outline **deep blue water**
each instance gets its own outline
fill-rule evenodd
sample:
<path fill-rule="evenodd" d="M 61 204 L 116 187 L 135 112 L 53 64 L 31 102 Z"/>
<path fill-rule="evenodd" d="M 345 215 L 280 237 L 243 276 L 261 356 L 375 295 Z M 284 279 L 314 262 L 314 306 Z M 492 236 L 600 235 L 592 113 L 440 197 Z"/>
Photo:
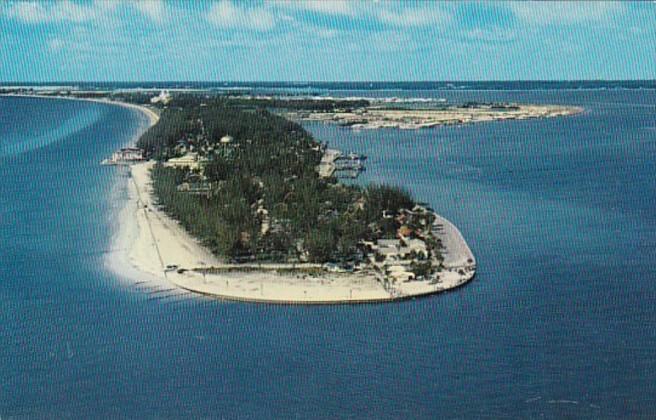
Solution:
<path fill-rule="evenodd" d="M 291 417 L 448 418 L 607 418 L 656 416 L 656 267 L 656 183 L 656 92 L 649 90 L 554 91 L 422 91 L 385 93 L 390 96 L 431 96 L 464 99 L 577 104 L 587 108 L 584 114 L 560 119 L 502 122 L 416 131 L 385 130 L 356 132 L 331 125 L 307 125 L 316 136 L 338 147 L 368 154 L 368 169 L 360 182 L 390 182 L 405 186 L 459 226 L 478 259 L 479 270 L 473 282 L 451 293 L 394 304 L 325 307 L 259 305 L 200 300 L 158 300 L 119 281 L 103 267 L 103 257 L 112 250 L 110 217 L 125 199 L 124 174 L 97 162 L 139 132 L 146 120 L 131 110 L 94 103 L 37 99 L 0 98 L 0 389 L 1 417 L 164 417 L 287 418 Z"/>

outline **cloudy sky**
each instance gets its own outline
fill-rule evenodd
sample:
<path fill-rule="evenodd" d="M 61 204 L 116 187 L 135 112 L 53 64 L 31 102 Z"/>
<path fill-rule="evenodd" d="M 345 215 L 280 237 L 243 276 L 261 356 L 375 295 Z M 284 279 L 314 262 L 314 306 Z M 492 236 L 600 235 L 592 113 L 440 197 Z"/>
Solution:
<path fill-rule="evenodd" d="M 273 80 L 316 81 L 489 80 L 656 79 L 656 2 L 506 2 L 394 2 L 382 0 L 358 1 L 164 1 L 63 0 L 54 2 L 4 1 L 0 4 L 0 82 L 29 81 L 65 81 L 226 80 L 249 81 Z"/>

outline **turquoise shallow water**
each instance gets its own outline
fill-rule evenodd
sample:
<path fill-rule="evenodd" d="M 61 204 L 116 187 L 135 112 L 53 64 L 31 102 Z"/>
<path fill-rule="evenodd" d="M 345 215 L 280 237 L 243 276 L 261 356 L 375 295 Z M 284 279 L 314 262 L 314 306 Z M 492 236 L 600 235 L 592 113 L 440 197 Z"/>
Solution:
<path fill-rule="evenodd" d="M 656 184 L 656 92 L 652 90 L 590 91 L 420 92 L 426 96 L 575 104 L 587 108 L 583 115 L 561 119 L 495 123 L 417 131 L 353 131 L 335 126 L 308 125 L 316 136 L 338 147 L 368 154 L 368 169 L 360 182 L 390 182 L 406 186 L 459 227 L 476 255 L 480 267 L 474 282 L 451 293 L 395 304 L 322 307 L 258 305 L 199 300 L 158 300 L 121 282 L 104 268 L 103 257 L 112 250 L 110 218 L 126 199 L 122 172 L 97 165 L 101 158 L 131 139 L 147 121 L 131 110 L 94 103 L 0 97 L 0 326 L 0 415 L 4 417 L 349 417 L 488 417 L 655 417 L 656 271 Z"/>

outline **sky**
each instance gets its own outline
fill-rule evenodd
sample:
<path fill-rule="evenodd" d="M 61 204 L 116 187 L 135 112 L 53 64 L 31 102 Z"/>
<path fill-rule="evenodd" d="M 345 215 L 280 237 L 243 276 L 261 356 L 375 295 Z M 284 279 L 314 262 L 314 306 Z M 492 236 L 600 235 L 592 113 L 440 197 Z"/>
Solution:
<path fill-rule="evenodd" d="M 597 80 L 656 79 L 656 1 L 626 2 L 455 2 L 363 0 L 182 1 L 141 0 L 137 1 L 102 0 L 18 1 L 5 0 L 0 5 L 0 82 L 111 81 L 373 81 L 510 80 Z"/>

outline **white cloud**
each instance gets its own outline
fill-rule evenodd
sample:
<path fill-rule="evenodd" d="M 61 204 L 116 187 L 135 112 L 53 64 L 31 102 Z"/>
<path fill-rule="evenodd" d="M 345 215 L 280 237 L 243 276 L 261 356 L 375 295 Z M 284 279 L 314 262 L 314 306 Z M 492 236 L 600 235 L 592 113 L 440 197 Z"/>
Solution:
<path fill-rule="evenodd" d="M 517 18 L 531 24 L 542 25 L 565 24 L 565 25 L 588 22 L 606 22 L 617 16 L 622 14 L 624 10 L 624 5 L 619 2 L 595 2 L 581 1 L 577 2 L 573 1 L 561 2 L 542 2 L 533 1 L 529 2 L 509 2 L 504 4 L 514 13 Z"/>
<path fill-rule="evenodd" d="M 208 21 L 217 26 L 228 28 L 248 29 L 260 31 L 266 31 L 272 29 L 275 25 L 275 18 L 266 8 L 245 8 L 236 6 L 230 1 L 224 0 L 211 6 L 207 14 Z"/>
<path fill-rule="evenodd" d="M 442 25 L 447 24 L 450 20 L 450 15 L 441 9 L 433 7 L 422 7 L 418 8 L 410 8 L 397 10 L 382 8 L 378 13 L 379 19 L 384 23 L 396 26 L 407 27 L 433 25 Z"/>
<path fill-rule="evenodd" d="M 162 0 L 139 0 L 129 4 L 135 8 L 147 17 L 153 21 L 157 23 L 161 23 L 165 19 L 166 15 L 166 6 Z"/>
<path fill-rule="evenodd" d="M 468 40 L 476 42 L 501 43 L 514 41 L 517 35 L 515 30 L 496 26 L 495 27 L 485 28 L 476 28 L 463 32 L 463 36 Z"/>
<path fill-rule="evenodd" d="M 364 45 L 365 50 L 374 51 L 383 53 L 416 51 L 420 46 L 405 32 L 401 31 L 385 31 L 383 32 L 373 32 L 368 36 Z"/>
<path fill-rule="evenodd" d="M 351 0 L 282 0 L 278 1 L 271 1 L 269 4 L 273 5 L 324 14 L 353 16 L 357 13 L 356 6 L 358 5 L 362 5 L 363 3 Z"/>
<path fill-rule="evenodd" d="M 372 18 L 386 25 L 400 27 L 412 27 L 434 25 L 443 25 L 451 22 L 451 15 L 448 11 L 451 5 L 440 3 L 425 2 L 419 6 L 410 6 L 401 2 L 372 0 L 367 1 L 347 0 L 275 0 L 267 4 L 300 11 L 306 11 L 318 14 L 337 16 L 346 16 L 354 18 Z"/>
<path fill-rule="evenodd" d="M 53 3 L 42 3 L 33 1 L 19 2 L 13 3 L 9 5 L 5 12 L 8 16 L 22 21 L 28 23 L 42 23 L 66 21 L 73 22 L 85 22 L 97 18 L 100 12 L 106 7 L 99 3 L 88 4 L 88 5 L 73 2 L 69 0 Z"/>
<path fill-rule="evenodd" d="M 100 25 L 95 27 L 77 26 L 71 28 L 66 34 L 53 36 L 46 40 L 45 44 L 52 53 L 64 53 L 68 57 L 74 57 L 78 60 L 86 60 L 93 57 L 102 56 L 107 58 L 118 53 L 131 52 L 136 45 L 140 44 L 141 40 L 127 34 L 119 30 L 112 26 L 104 26 Z"/>
<path fill-rule="evenodd" d="M 63 49 L 64 49 L 66 42 L 59 38 L 52 38 L 47 41 L 48 46 L 53 52 L 57 52 Z"/>
<path fill-rule="evenodd" d="M 19 3 L 13 4 L 7 7 L 4 13 L 9 17 L 21 20 L 25 22 L 34 23 L 43 21 L 49 17 L 43 5 L 37 3 L 27 2 L 25 3 Z"/>
<path fill-rule="evenodd" d="M 57 22 L 82 23 L 101 20 L 110 18 L 111 14 L 122 6 L 133 8 L 154 22 L 162 22 L 166 14 L 166 6 L 162 0 L 144 0 L 125 2 L 114 0 L 97 0 L 85 3 L 68 0 L 50 2 L 26 1 L 13 2 L 7 5 L 4 10 L 4 14 L 9 17 L 30 24 L 50 23 Z"/>

